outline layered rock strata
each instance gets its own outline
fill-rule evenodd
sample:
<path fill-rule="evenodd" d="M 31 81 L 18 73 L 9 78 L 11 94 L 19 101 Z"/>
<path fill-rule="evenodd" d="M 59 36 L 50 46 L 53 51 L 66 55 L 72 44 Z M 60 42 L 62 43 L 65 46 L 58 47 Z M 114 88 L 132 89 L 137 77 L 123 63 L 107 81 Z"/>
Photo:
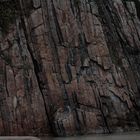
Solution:
<path fill-rule="evenodd" d="M 14 3 L 15 10 L 13 20 L 6 28 L 8 31 L 3 33 L 4 26 L 1 27 L 0 46 L 0 135 L 41 135 L 50 134 L 60 136 L 93 133 L 107 133 L 140 130 L 140 40 L 140 0 L 27 0 L 7 0 L 0 3 L 1 7 L 7 2 Z M 0 17 L 4 22 L 5 18 Z"/>

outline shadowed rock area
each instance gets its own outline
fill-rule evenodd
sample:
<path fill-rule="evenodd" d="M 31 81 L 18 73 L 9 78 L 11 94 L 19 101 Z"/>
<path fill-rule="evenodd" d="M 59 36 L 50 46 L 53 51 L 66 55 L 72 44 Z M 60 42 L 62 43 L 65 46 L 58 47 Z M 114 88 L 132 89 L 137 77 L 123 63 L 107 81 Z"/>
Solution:
<path fill-rule="evenodd" d="M 1 0 L 0 3 L 0 135 L 48 135 L 63 136 L 94 133 L 110 133 L 140 130 L 140 0 Z"/>

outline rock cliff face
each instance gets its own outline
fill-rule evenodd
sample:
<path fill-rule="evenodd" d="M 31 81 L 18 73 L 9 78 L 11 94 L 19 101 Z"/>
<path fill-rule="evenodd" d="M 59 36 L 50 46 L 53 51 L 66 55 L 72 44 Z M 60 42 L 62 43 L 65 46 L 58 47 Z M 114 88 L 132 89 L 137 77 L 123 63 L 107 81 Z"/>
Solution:
<path fill-rule="evenodd" d="M 1 15 L 0 30 L 0 135 L 32 135 L 49 134 L 61 136 L 91 133 L 105 133 L 129 131 L 133 131 L 140 130 L 140 0 L 1 0 L 0 5 Z M 3 15 L 1 11 L 6 11 Z"/>

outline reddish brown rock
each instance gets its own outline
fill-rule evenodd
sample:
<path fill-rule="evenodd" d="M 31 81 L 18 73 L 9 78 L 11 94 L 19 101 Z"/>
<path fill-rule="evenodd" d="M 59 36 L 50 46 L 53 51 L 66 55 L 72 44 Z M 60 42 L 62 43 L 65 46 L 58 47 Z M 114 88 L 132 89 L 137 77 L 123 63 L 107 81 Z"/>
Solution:
<path fill-rule="evenodd" d="M 140 57 L 140 15 L 138 7 L 140 4 L 139 0 L 126 1 L 120 0 L 94 0 L 90 1 L 86 0 L 30 0 L 27 2 L 24 0 L 15 0 L 16 19 L 9 24 L 8 30 L 4 35 L 1 29 L 0 46 L 0 135 L 42 135 L 51 134 L 61 136 L 92 133 L 106 133 L 128 131 L 135 131 L 140 129 L 140 119 L 139 115 L 140 107 L 140 65 L 139 61 Z"/>

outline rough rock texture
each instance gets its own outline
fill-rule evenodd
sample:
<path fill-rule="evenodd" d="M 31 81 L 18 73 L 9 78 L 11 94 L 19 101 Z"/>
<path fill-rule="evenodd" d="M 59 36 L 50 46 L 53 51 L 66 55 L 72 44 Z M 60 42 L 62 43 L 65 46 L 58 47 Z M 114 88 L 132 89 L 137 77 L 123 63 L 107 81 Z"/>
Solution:
<path fill-rule="evenodd" d="M 28 135 L 51 134 L 60 136 L 90 133 L 107 133 L 140 130 L 140 40 L 140 0 L 17 0 L 11 1 L 16 3 L 16 9 L 17 15 L 14 22 L 10 26 L 7 33 L 3 35 L 1 30 L 0 37 L 0 135 Z"/>

